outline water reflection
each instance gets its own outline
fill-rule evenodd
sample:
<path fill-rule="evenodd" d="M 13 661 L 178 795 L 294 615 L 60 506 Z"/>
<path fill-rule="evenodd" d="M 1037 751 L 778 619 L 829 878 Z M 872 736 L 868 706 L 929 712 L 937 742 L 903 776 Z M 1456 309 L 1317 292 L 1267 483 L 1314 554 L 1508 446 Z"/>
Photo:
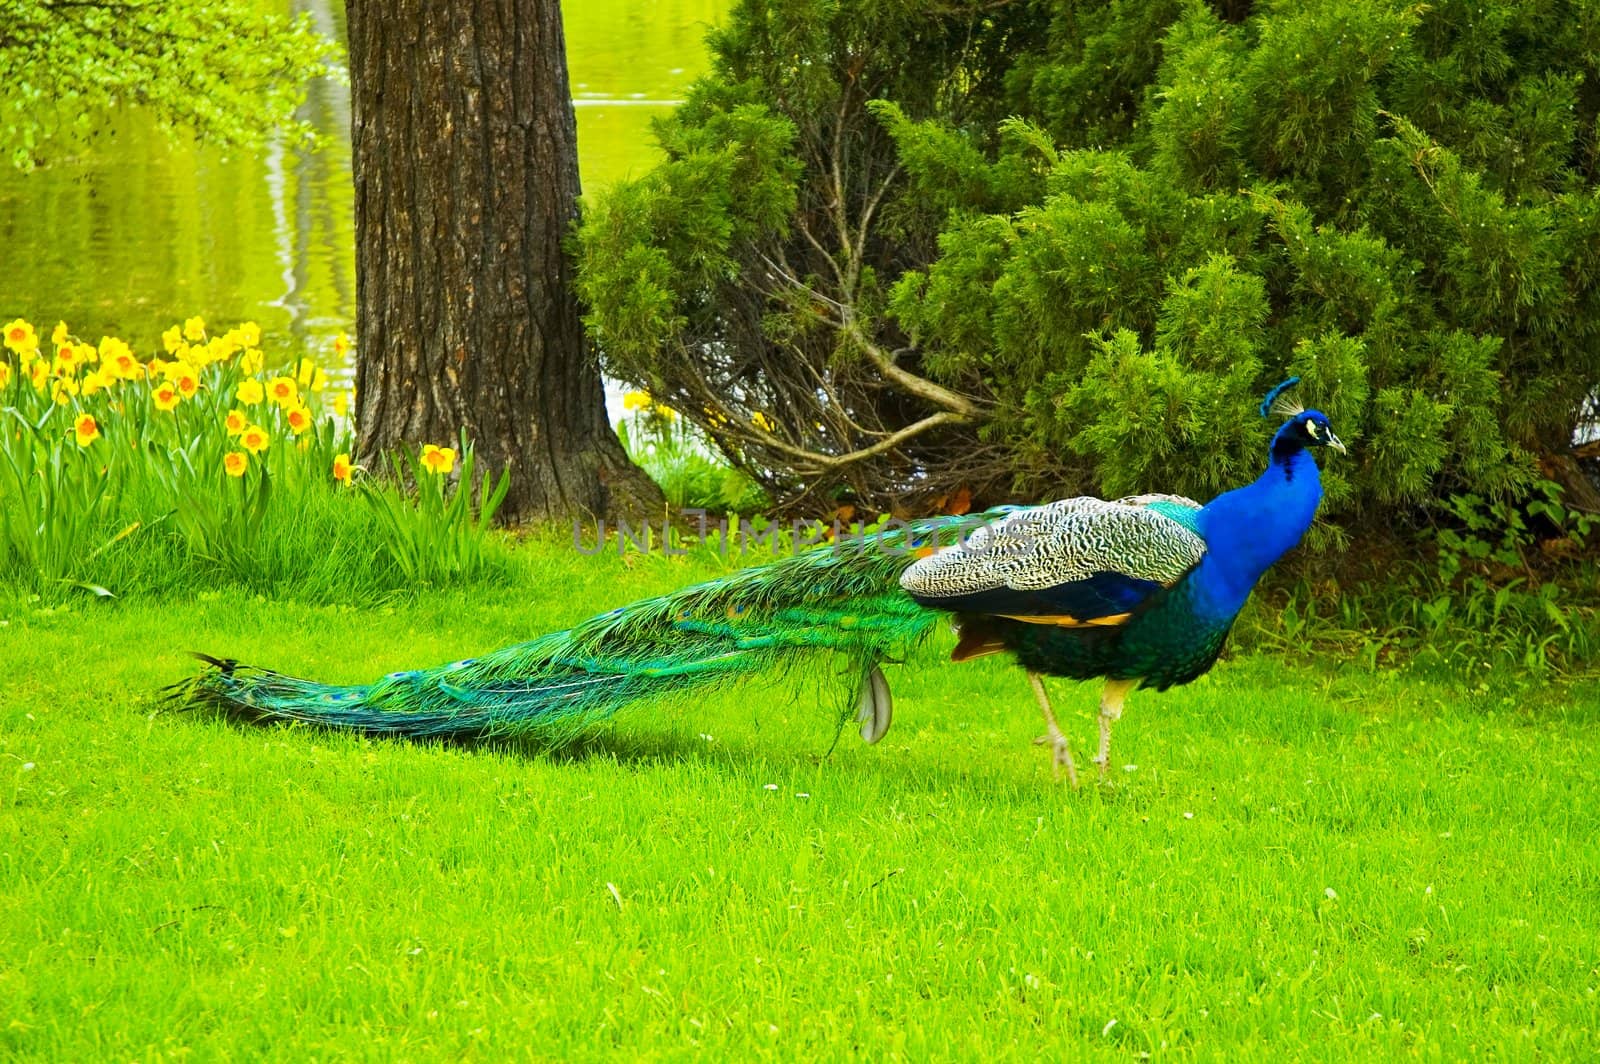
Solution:
<path fill-rule="evenodd" d="M 306 354 L 330 360 L 333 337 L 353 327 L 355 291 L 348 89 L 331 78 L 311 84 L 301 115 L 327 137 L 324 150 L 309 152 L 273 145 L 259 155 L 227 156 L 187 141 L 171 142 L 141 113 L 120 116 L 79 152 L 26 175 L 0 164 L 0 235 L 7 265 L 0 275 L 0 321 L 20 314 L 48 328 L 61 318 L 89 339 L 108 332 L 124 336 L 141 352 L 153 351 L 162 328 L 195 312 L 221 325 L 252 319 L 263 325 L 269 357 L 285 363 Z M 587 191 L 643 170 L 658 158 L 648 127 L 705 68 L 704 33 L 722 17 L 728 0 L 569 0 L 565 13 L 569 66 L 578 119 L 581 176 Z M 345 37 L 344 5 L 336 0 L 298 0 L 289 9 L 309 12 L 323 32 Z"/>

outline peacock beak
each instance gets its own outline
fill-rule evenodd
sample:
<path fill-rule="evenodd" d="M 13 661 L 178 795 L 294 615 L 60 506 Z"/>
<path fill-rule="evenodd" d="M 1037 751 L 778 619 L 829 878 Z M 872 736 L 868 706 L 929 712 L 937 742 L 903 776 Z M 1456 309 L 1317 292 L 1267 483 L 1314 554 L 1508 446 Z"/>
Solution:
<path fill-rule="evenodd" d="M 1346 455 L 1347 451 L 1346 446 L 1330 431 L 1327 436 L 1326 445 L 1331 448 L 1338 451 L 1342 455 Z"/>

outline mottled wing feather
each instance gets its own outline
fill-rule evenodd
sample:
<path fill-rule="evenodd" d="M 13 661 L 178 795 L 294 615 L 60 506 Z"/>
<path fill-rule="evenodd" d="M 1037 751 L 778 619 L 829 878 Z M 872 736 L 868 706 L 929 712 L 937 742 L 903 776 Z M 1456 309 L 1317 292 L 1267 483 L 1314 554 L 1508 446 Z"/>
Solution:
<path fill-rule="evenodd" d="M 1171 507 L 1186 517 L 1191 501 L 1177 497 L 1140 496 L 1119 503 L 1084 497 L 1018 510 L 970 534 L 965 540 L 913 563 L 901 576 L 901 586 L 924 605 L 1065 624 L 1116 623 L 1117 615 L 1130 613 L 1156 590 L 1170 586 L 1196 565 L 1205 552 L 1205 542 L 1189 523 L 1160 512 Z"/>
<path fill-rule="evenodd" d="M 1144 507 L 1176 521 L 1198 535 L 1198 517 L 1202 504 L 1186 497 L 1169 494 L 1146 494 L 1116 500 L 1119 505 Z"/>

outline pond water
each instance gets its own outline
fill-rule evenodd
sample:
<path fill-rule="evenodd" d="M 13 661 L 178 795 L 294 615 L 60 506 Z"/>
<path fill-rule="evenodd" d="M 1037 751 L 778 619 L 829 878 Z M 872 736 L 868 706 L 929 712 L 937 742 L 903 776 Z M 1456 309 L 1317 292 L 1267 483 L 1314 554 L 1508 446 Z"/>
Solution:
<path fill-rule="evenodd" d="M 257 156 L 226 156 L 187 140 L 171 140 L 139 112 L 119 116 L 81 153 L 25 175 L 0 162 L 0 320 L 24 316 L 46 331 L 63 319 L 82 337 L 119 334 L 143 354 L 158 350 L 160 330 L 194 313 L 222 326 L 253 319 L 263 326 L 268 357 L 286 362 L 306 354 L 330 362 L 333 337 L 353 329 L 355 290 L 348 89 L 326 78 L 311 85 L 302 115 L 328 136 L 328 147 L 313 153 L 270 148 Z M 721 20 L 729 0 L 570 0 L 564 5 L 569 69 L 578 122 L 580 171 L 586 193 L 648 168 L 659 156 L 648 123 L 668 110 L 706 66 L 705 32 Z M 297 0 L 286 7 L 310 12 L 324 32 L 344 39 L 344 6 L 336 0 Z"/>

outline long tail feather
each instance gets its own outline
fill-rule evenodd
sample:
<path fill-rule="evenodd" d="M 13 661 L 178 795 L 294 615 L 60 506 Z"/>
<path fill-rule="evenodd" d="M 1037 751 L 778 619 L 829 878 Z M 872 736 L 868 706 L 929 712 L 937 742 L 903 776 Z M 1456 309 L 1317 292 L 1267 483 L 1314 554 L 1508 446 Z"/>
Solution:
<path fill-rule="evenodd" d="M 938 614 L 920 607 L 898 587 L 898 578 L 920 545 L 973 527 L 969 517 L 936 519 L 829 548 L 817 549 L 614 610 L 564 630 L 478 657 L 430 669 L 393 673 L 365 686 L 331 686 L 200 654 L 210 668 L 168 689 L 172 702 L 254 721 L 300 721 L 341 729 L 414 738 L 527 735 L 554 742 L 569 739 L 630 703 L 728 684 L 797 663 L 818 654 L 844 654 L 862 680 L 850 705 L 866 706 L 863 736 L 874 742 L 888 727 L 890 696 L 878 662 L 902 656 L 930 630 Z"/>

